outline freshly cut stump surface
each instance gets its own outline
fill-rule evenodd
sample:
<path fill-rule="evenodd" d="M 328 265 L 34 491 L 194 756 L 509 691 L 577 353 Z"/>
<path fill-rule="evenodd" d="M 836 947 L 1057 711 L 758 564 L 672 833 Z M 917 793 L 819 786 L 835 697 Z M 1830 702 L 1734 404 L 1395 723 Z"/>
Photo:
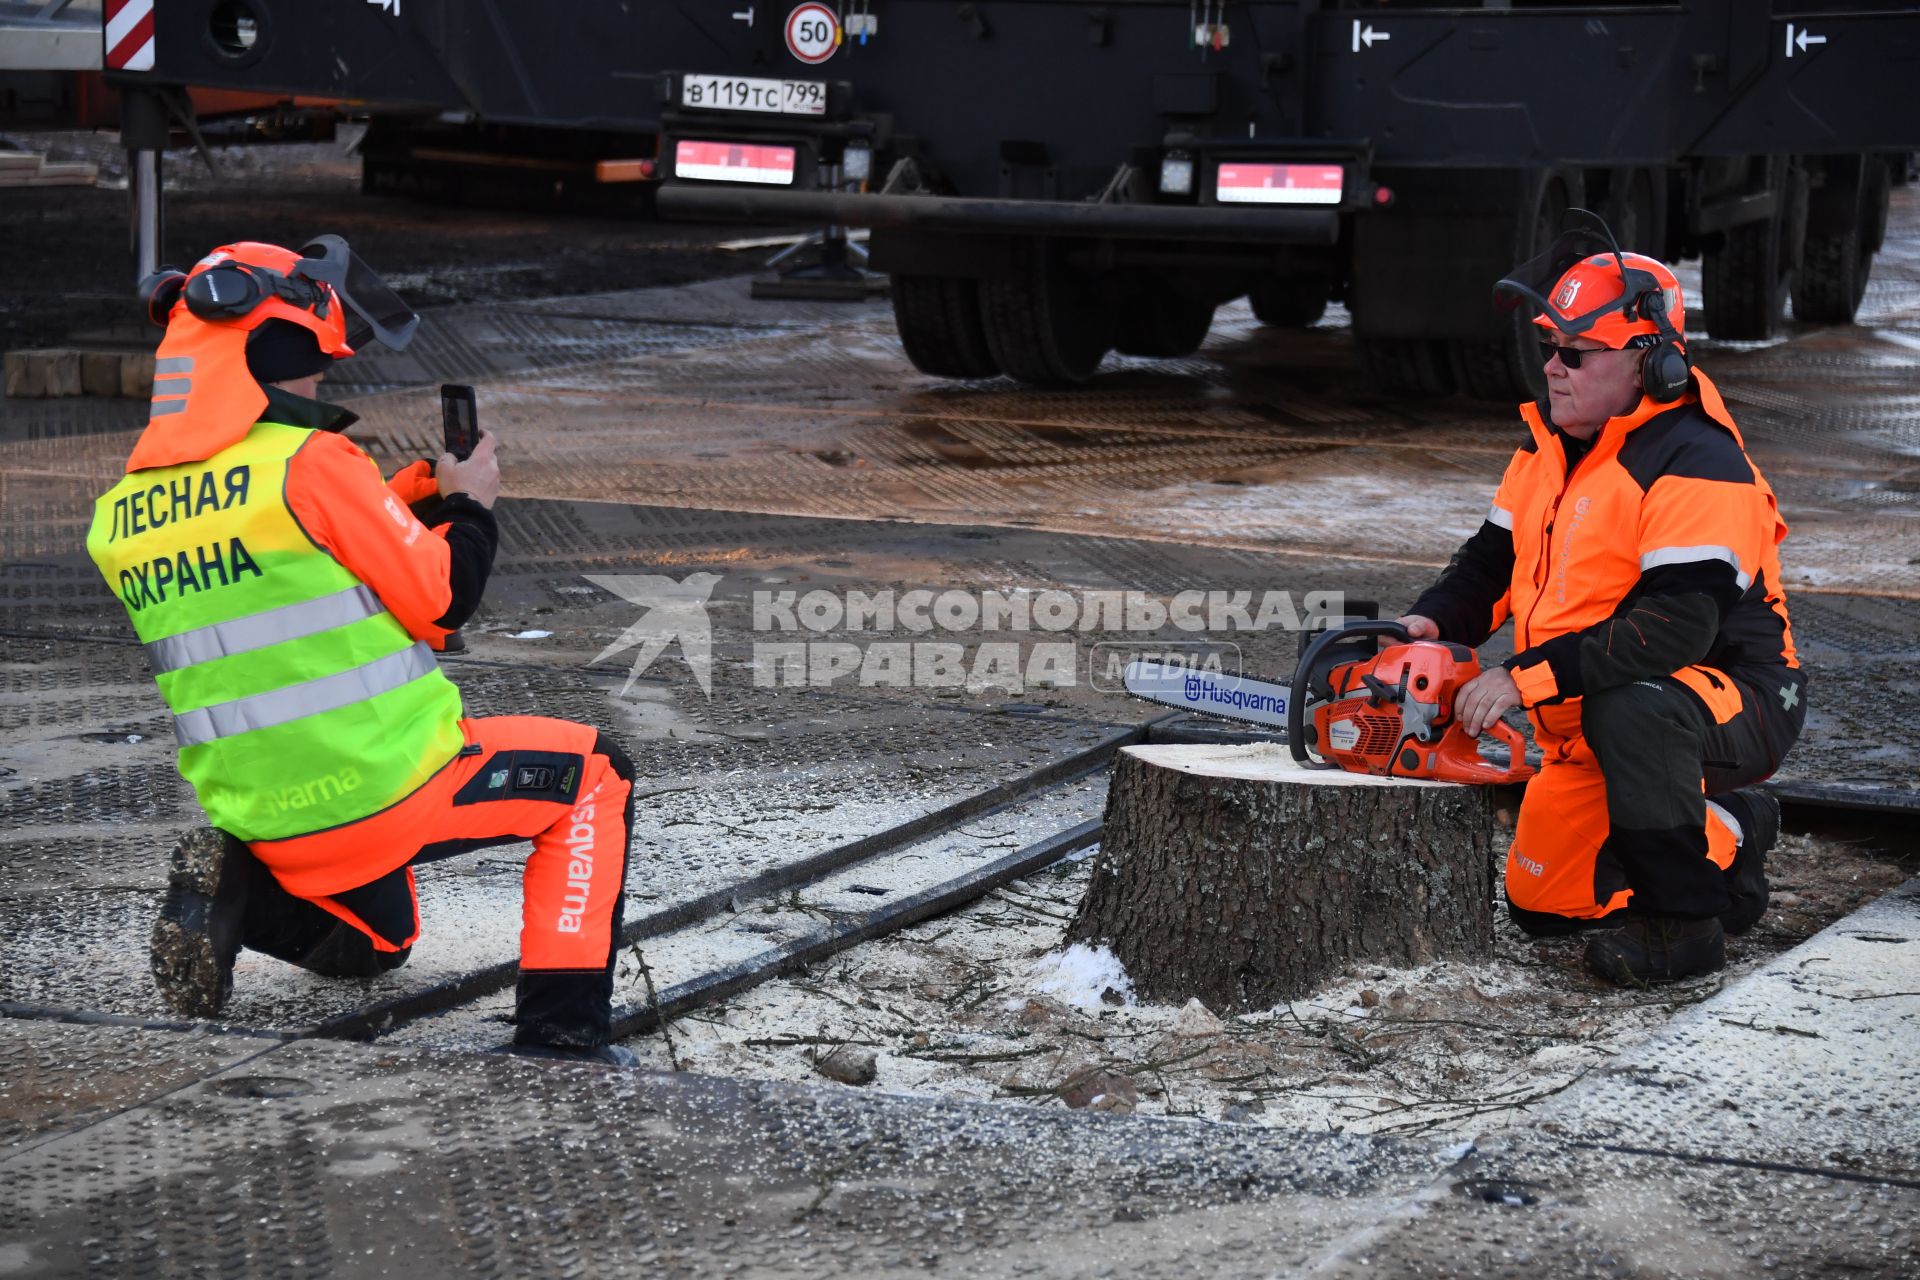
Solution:
<path fill-rule="evenodd" d="M 1410 967 L 1444 957 L 1481 957 L 1491 953 L 1497 852 L 1504 852 L 1505 825 L 1498 815 L 1511 804 L 1497 788 L 1378 777 L 1298 766 L 1284 745 L 1175 745 L 1130 747 L 1119 754 L 1109 794 L 1103 840 L 1086 897 L 1068 931 L 1069 940 L 1107 944 L 1124 964 L 1139 994 L 1158 1003 L 1198 998 L 1215 1010 L 1257 1009 L 1302 996 L 1353 961 Z"/>

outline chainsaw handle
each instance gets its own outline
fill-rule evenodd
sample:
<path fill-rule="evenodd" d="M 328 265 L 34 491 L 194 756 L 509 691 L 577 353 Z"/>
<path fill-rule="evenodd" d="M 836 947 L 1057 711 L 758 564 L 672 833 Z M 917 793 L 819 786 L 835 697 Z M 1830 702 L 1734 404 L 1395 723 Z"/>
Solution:
<path fill-rule="evenodd" d="M 1468 735 L 1456 719 L 1449 727 L 1448 733 L 1458 733 L 1472 753 L 1471 763 L 1452 756 L 1450 762 L 1454 768 L 1473 775 L 1449 779 L 1454 781 L 1489 784 L 1511 784 L 1524 782 L 1537 771 L 1526 762 L 1526 745 L 1523 736 L 1504 720 L 1497 720 L 1486 731 L 1508 747 L 1509 765 L 1503 770 L 1478 756 L 1477 738 Z"/>
<path fill-rule="evenodd" d="M 1307 686 L 1314 659 L 1329 645 L 1345 638 L 1368 635 L 1390 636 L 1402 642 L 1411 640 L 1406 627 L 1397 621 L 1385 620 L 1367 620 L 1353 623 L 1343 628 L 1324 632 L 1309 644 L 1296 666 L 1295 677 L 1289 691 L 1286 728 L 1289 748 L 1294 760 L 1302 765 L 1311 763 L 1305 742 L 1304 709 L 1308 695 Z"/>
<path fill-rule="evenodd" d="M 1494 780 L 1503 782 L 1516 782 L 1525 780 L 1535 771 L 1526 761 L 1526 745 L 1524 737 L 1508 722 L 1503 719 L 1495 722 L 1491 729 L 1493 736 L 1508 747 L 1509 759 L 1508 769 Z"/>

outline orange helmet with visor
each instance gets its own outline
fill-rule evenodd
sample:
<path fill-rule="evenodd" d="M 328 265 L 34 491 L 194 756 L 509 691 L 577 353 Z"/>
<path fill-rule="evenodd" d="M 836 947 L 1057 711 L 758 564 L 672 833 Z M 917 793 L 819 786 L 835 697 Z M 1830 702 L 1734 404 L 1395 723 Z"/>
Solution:
<path fill-rule="evenodd" d="M 128 470 L 206 456 L 244 436 L 266 404 L 266 393 L 248 370 L 248 337 L 269 321 L 283 321 L 311 332 L 321 353 L 336 358 L 351 355 L 370 339 L 399 351 L 411 340 L 420 320 L 338 236 L 316 237 L 298 251 L 260 242 L 239 242 L 218 248 L 185 273 L 166 268 L 140 283 L 140 297 L 149 318 L 167 329 L 156 354 L 156 372 L 149 427 L 129 459 Z"/>
<path fill-rule="evenodd" d="M 1604 222 L 1590 211 L 1575 209 L 1568 215 L 1581 223 L 1562 233 L 1546 252 L 1518 267 L 1495 285 L 1496 300 L 1507 309 L 1529 304 L 1536 312 L 1533 323 L 1573 338 L 1587 337 L 1614 349 L 1645 348 L 1684 340 L 1684 297 L 1678 280 L 1668 266 L 1644 255 L 1621 251 Z"/>
<path fill-rule="evenodd" d="M 196 319 L 249 333 L 270 319 L 285 320 L 311 330 L 323 352 L 336 357 L 349 356 L 371 338 L 397 351 L 408 345 L 419 319 L 370 268 L 360 261 L 341 237 L 323 234 L 297 252 L 264 242 L 238 242 L 217 248 L 185 274 L 165 268 L 142 282 L 140 292 L 152 322 L 165 326 L 180 317 L 182 307 Z"/>

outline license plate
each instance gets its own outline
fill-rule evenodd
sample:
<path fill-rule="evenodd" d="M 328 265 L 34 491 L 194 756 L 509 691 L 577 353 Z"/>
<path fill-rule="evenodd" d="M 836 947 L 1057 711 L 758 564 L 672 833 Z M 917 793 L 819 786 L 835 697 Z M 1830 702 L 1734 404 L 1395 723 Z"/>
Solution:
<path fill-rule="evenodd" d="M 745 77 L 730 77 L 688 74 L 681 79 L 680 106 L 696 109 L 821 116 L 827 111 L 825 82 Z"/>
<path fill-rule="evenodd" d="M 740 182 L 773 185 L 793 185 L 796 151 L 793 147 L 724 142 L 681 140 L 675 143 L 674 163 L 675 175 L 682 179 Z"/>
<path fill-rule="evenodd" d="M 1221 203 L 1339 204 L 1343 192 L 1343 169 L 1336 165 L 1224 163 L 1218 168 L 1216 197 Z"/>

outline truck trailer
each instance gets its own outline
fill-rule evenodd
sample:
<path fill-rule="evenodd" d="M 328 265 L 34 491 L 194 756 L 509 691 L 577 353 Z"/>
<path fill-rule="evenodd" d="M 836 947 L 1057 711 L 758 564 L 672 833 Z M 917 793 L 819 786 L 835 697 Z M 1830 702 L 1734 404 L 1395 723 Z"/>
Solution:
<path fill-rule="evenodd" d="M 719 0 L 707 5 L 591 0 L 560 10 L 413 0 L 108 0 L 108 76 L 131 93 L 188 85 L 326 95 L 518 129 L 565 129 L 620 140 L 621 176 L 656 184 L 661 217 L 870 228 L 871 265 L 888 273 L 902 345 L 917 368 L 936 376 L 1070 386 L 1090 378 L 1108 352 L 1175 358 L 1198 349 L 1219 305 L 1244 295 L 1265 324 L 1311 325 L 1332 301 L 1347 307 L 1365 376 L 1382 392 L 1510 399 L 1539 389 L 1526 318 L 1491 306 L 1492 281 L 1545 245 L 1571 207 L 1601 212 L 1624 246 L 1670 261 L 1701 257 L 1703 294 L 1690 308 L 1714 338 L 1766 340 L 1785 319 L 1846 324 L 1862 302 L 1890 195 L 1920 137 L 1908 79 L 1920 65 L 1920 4 L 1796 0 L 1439 4 L 1407 0 L 811 0 Z M 114 6 L 146 5 L 152 24 L 144 65 L 114 64 Z"/>

